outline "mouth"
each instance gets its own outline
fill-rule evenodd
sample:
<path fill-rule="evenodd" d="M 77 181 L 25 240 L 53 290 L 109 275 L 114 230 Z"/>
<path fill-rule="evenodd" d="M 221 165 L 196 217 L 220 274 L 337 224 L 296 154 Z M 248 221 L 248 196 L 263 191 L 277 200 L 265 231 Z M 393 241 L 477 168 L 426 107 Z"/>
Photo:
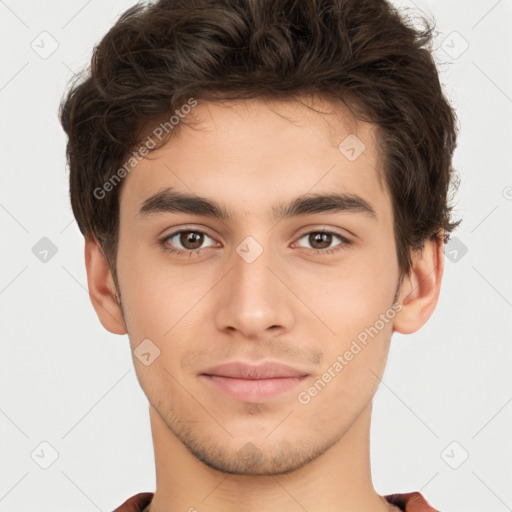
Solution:
<path fill-rule="evenodd" d="M 219 392 L 237 400 L 252 402 L 262 402 L 273 398 L 293 389 L 306 379 L 308 373 L 292 367 L 278 363 L 265 363 L 256 366 L 240 362 L 231 362 L 211 368 L 199 375 L 215 392 Z"/>

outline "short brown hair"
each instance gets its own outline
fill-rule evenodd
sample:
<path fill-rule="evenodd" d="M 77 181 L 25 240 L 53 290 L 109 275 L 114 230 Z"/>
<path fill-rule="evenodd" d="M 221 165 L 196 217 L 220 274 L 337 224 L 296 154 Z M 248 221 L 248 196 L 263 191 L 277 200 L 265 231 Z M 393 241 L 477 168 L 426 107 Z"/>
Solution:
<path fill-rule="evenodd" d="M 138 4 L 125 12 L 94 49 L 90 68 L 74 84 L 61 105 L 60 120 L 68 137 L 67 156 L 70 173 L 70 193 L 72 208 L 81 232 L 98 240 L 116 278 L 120 183 L 98 200 L 96 191 L 112 178 L 142 139 L 149 123 L 171 114 L 191 97 L 203 100 L 264 98 L 287 99 L 313 94 L 344 103 L 358 118 L 377 125 L 384 177 L 393 202 L 395 240 L 401 277 L 411 269 L 411 249 L 422 249 L 425 240 L 443 235 L 446 243 L 450 232 L 462 221 L 450 222 L 449 190 L 457 178 L 451 162 L 456 143 L 456 116 L 443 93 L 431 51 L 434 24 L 421 17 L 423 29 L 416 28 L 385 0 L 161 0 L 153 4 Z"/>

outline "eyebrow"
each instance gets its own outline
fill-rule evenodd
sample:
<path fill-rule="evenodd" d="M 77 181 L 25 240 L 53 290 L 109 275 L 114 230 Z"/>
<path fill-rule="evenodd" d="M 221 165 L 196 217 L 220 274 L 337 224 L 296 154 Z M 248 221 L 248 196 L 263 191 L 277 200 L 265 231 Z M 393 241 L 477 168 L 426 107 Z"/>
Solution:
<path fill-rule="evenodd" d="M 361 213 L 377 221 L 376 212 L 367 201 L 357 195 L 344 193 L 317 194 L 308 193 L 297 197 L 288 203 L 280 203 L 272 208 L 272 220 L 277 221 L 288 218 L 310 214 L 333 212 Z M 213 200 L 207 198 L 176 191 L 169 188 L 152 195 L 145 200 L 137 213 L 138 216 L 143 218 L 166 213 L 185 213 L 215 218 L 226 221 L 230 219 L 231 215 L 223 205 Z"/>

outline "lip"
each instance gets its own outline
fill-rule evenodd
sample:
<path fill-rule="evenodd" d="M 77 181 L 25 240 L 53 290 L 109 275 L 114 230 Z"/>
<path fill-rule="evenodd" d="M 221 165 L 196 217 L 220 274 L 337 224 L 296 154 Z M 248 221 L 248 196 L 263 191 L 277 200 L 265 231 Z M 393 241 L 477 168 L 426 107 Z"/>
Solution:
<path fill-rule="evenodd" d="M 261 402 L 272 398 L 294 388 L 308 376 L 307 372 L 277 362 L 267 362 L 257 365 L 252 365 L 238 361 L 223 364 L 210 368 L 201 373 L 200 377 L 217 391 L 224 393 L 234 399 L 253 402 Z"/>

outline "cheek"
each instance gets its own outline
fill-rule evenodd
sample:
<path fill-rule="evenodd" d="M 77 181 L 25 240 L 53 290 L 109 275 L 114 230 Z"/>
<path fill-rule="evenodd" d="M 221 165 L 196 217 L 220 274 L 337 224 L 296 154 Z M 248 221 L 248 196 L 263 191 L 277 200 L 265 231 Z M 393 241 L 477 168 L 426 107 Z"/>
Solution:
<path fill-rule="evenodd" d="M 323 421 L 341 425 L 355 418 L 361 410 L 374 396 L 385 368 L 392 331 L 392 315 L 381 320 L 374 310 L 363 312 L 351 307 L 333 317 L 332 325 L 337 336 L 324 340 L 324 357 L 322 366 L 302 390 L 302 394 L 297 397 L 299 404 L 311 405 L 317 412 L 313 417 L 322 417 Z M 355 311 L 352 317 L 351 310 Z"/>
<path fill-rule="evenodd" d="M 371 325 L 391 307 L 398 280 L 398 266 L 393 263 L 394 252 L 376 251 L 359 251 L 336 265 L 310 267 L 305 267 L 289 275 L 293 280 L 293 288 L 314 314 L 326 324 L 325 335 L 340 340 L 354 336 L 362 329 Z M 387 254 L 380 258 L 379 254 Z"/>
<path fill-rule="evenodd" d="M 398 269 L 393 241 L 380 232 L 379 239 L 366 240 L 363 246 L 347 250 L 346 255 L 335 263 L 318 264 L 298 258 L 285 263 L 282 269 L 283 277 L 297 296 L 305 303 L 304 307 L 290 295 L 290 304 L 295 304 L 298 309 L 308 306 L 304 312 L 308 318 L 312 315 L 325 336 L 324 343 L 330 340 L 335 344 L 356 336 L 363 329 L 371 325 L 390 307 L 398 276 Z M 120 238 L 118 265 L 118 273 L 122 294 L 123 306 L 133 342 L 139 342 L 146 337 L 164 341 L 182 328 L 190 317 L 195 317 L 193 310 L 213 288 L 223 270 L 208 268 L 208 264 L 172 265 L 166 260 L 164 253 L 143 245 L 128 235 Z"/>
<path fill-rule="evenodd" d="M 199 293 L 198 286 L 190 279 L 186 279 L 185 272 L 177 266 L 172 266 L 166 262 L 165 253 L 159 248 L 146 241 L 142 243 L 130 233 L 121 230 L 119 244 L 117 267 L 118 276 L 122 294 L 123 307 L 130 326 L 130 335 L 161 338 L 185 312 L 186 305 Z"/>
<path fill-rule="evenodd" d="M 328 387 L 330 391 L 321 400 L 358 400 L 373 393 L 378 383 L 378 379 L 373 373 L 380 375 L 384 369 L 392 333 L 393 321 L 396 311 L 391 307 L 398 280 L 398 268 L 393 245 L 382 244 L 379 251 L 361 251 L 341 265 L 329 267 L 319 267 L 315 273 L 302 272 L 295 277 L 297 283 L 302 282 L 302 298 L 309 307 L 323 322 L 318 322 L 321 346 L 325 355 L 323 371 L 329 373 L 318 375 L 322 382 L 329 381 Z"/>

